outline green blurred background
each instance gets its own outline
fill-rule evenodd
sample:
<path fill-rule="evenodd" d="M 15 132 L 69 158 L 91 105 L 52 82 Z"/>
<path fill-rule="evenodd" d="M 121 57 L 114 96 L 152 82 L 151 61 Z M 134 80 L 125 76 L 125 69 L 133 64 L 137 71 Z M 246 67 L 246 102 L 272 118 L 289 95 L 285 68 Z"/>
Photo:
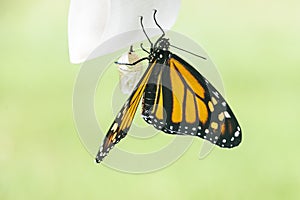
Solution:
<path fill-rule="evenodd" d="M 176 163 L 165 169 L 152 173 L 140 175 L 125 174 L 100 165 L 96 165 L 81 144 L 76 132 L 72 114 L 72 95 L 73 85 L 80 66 L 70 64 L 68 56 L 67 33 L 68 1 L 50 0 L 39 1 L 35 0 L 19 1 L 2 0 L 0 4 L 0 142 L 0 199 L 141 199 L 145 200 L 158 198 L 163 199 L 300 199 L 300 167 L 298 122 L 300 111 L 299 100 L 300 68 L 300 1 L 293 0 L 263 1 L 226 1 L 222 0 L 208 1 L 184 0 L 182 4 L 179 17 L 173 30 L 183 33 L 192 38 L 203 46 L 217 66 L 223 78 L 227 97 L 241 124 L 244 136 L 240 147 L 230 151 L 215 148 L 212 154 L 204 160 L 198 160 L 199 148 L 202 144 L 202 140 L 196 140 L 188 151 Z"/>

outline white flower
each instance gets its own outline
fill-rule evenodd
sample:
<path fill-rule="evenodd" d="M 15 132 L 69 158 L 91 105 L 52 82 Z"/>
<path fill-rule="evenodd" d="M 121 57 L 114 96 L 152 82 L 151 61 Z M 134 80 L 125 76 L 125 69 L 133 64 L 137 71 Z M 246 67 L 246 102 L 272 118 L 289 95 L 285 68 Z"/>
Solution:
<path fill-rule="evenodd" d="M 148 28 L 157 28 L 153 22 L 153 9 L 158 9 L 157 16 L 159 22 L 164 29 L 170 29 L 175 22 L 179 11 L 180 4 L 180 0 L 71 0 L 69 14 L 68 36 L 69 40 L 69 49 L 70 61 L 73 63 L 81 63 L 88 59 L 90 54 L 94 50 L 110 38 L 119 34 L 134 30 L 140 29 L 139 16 L 144 16 L 144 25 Z M 101 54 L 109 53 L 124 47 L 129 41 L 133 42 L 137 42 L 135 36 L 131 38 L 126 37 L 126 40 L 121 41 L 117 44 L 115 43 L 110 46 L 108 50 L 102 50 Z"/>

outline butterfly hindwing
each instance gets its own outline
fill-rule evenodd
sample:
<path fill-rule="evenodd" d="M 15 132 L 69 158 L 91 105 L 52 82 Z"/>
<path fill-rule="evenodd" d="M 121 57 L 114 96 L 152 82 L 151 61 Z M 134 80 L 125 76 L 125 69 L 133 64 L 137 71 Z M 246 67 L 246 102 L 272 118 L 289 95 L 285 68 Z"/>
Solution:
<path fill-rule="evenodd" d="M 142 116 L 148 123 L 153 125 L 157 129 L 170 134 L 191 135 L 196 135 L 213 143 L 221 147 L 225 147 L 230 148 L 238 145 L 241 140 L 241 131 L 237 121 L 230 108 L 224 99 L 217 91 L 201 74 L 185 61 L 172 53 L 166 65 L 161 65 L 156 71 L 157 75 L 150 78 L 149 83 L 145 89 L 143 100 L 144 104 Z"/>

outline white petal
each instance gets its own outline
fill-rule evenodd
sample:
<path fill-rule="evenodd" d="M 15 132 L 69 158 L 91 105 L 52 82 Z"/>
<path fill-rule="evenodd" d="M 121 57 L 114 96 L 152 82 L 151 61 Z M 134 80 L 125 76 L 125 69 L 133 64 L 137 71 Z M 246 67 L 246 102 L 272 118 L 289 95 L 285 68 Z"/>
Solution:
<path fill-rule="evenodd" d="M 144 25 L 148 28 L 157 28 L 153 21 L 153 9 L 157 9 L 157 19 L 160 25 L 165 29 L 170 29 L 175 22 L 179 11 L 180 4 L 180 0 L 71 0 L 69 12 L 69 26 L 68 24 L 69 49 L 70 59 L 72 63 L 81 63 L 88 59 L 91 52 L 100 45 L 112 37 L 128 31 L 140 29 L 139 16 L 144 16 Z M 102 49 L 101 55 L 103 55 L 122 48 L 130 42 L 137 42 L 135 35 L 128 41 L 119 41 L 119 43 L 112 46 L 111 45 L 109 50 Z"/>

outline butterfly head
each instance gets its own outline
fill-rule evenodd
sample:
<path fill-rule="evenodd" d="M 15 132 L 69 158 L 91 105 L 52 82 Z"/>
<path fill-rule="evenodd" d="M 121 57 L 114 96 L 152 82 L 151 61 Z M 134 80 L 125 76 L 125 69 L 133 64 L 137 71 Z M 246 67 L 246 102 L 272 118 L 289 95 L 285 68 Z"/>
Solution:
<path fill-rule="evenodd" d="M 161 38 L 157 43 L 156 48 L 159 49 L 164 50 L 162 51 L 167 51 L 168 50 L 170 45 L 169 40 L 170 39 L 165 38 Z"/>

